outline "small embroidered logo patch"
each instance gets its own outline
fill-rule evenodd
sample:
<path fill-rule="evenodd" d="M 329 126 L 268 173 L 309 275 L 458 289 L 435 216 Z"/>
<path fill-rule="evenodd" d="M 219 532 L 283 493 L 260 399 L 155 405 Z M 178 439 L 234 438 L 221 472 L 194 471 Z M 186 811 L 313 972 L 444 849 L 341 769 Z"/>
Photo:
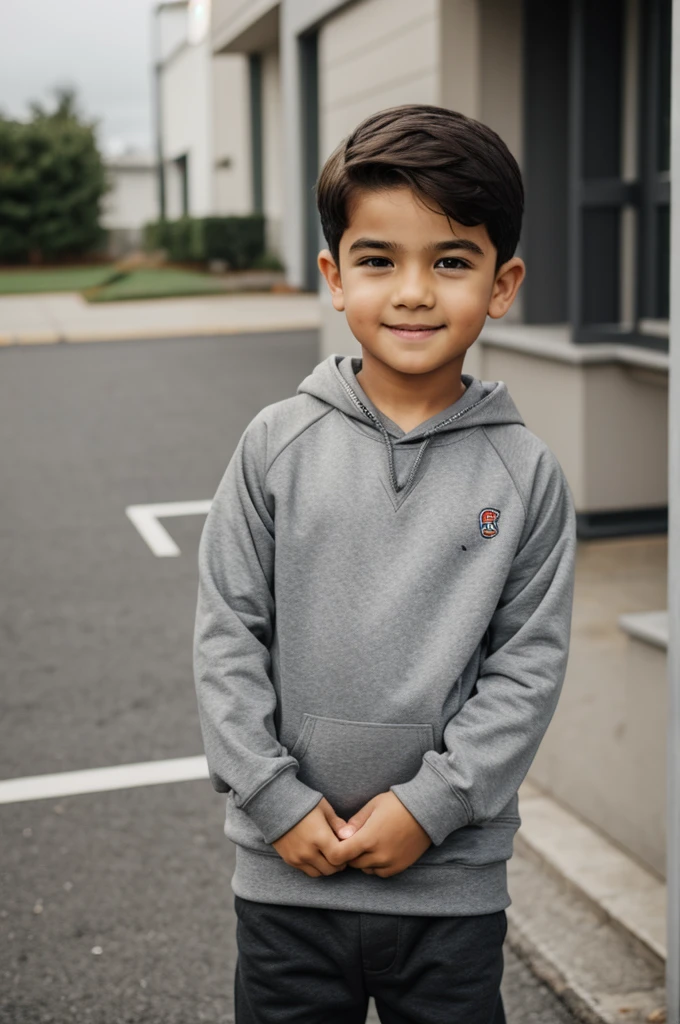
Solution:
<path fill-rule="evenodd" d="M 501 512 L 495 508 L 487 507 L 480 512 L 479 519 L 480 532 L 483 537 L 489 539 L 497 536 L 499 531 L 498 522 Z"/>

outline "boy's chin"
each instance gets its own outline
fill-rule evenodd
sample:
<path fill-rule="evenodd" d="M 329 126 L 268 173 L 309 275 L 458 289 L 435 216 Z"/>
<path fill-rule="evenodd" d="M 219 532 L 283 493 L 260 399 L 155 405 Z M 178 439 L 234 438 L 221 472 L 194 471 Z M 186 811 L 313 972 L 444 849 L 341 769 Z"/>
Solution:
<path fill-rule="evenodd" d="M 378 345 L 366 343 L 358 339 L 362 349 L 363 354 L 372 358 L 399 372 L 414 374 L 423 374 L 434 370 L 457 359 L 463 359 L 466 350 L 460 352 L 456 350 L 449 352 L 442 352 L 440 348 L 436 350 L 425 342 L 417 350 L 409 351 L 399 350 L 396 343 L 394 347 L 382 344 Z"/>

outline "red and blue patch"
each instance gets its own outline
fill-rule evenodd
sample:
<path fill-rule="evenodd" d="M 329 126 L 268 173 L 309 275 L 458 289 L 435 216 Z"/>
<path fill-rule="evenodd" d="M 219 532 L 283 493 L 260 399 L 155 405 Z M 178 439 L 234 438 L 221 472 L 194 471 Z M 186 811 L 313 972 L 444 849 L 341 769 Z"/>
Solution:
<path fill-rule="evenodd" d="M 482 537 L 489 539 L 497 536 L 499 532 L 498 521 L 501 514 L 499 510 L 491 507 L 487 507 L 482 510 L 479 515 L 479 524 Z"/>

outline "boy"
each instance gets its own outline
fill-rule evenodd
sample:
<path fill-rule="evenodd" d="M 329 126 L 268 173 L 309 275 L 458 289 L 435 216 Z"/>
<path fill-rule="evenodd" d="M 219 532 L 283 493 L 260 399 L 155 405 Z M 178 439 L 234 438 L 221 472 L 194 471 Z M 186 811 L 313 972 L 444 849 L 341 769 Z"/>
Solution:
<path fill-rule="evenodd" d="M 496 133 L 474 120 L 442 108 L 419 105 L 393 108 L 367 118 L 329 158 L 318 180 L 317 196 L 327 247 L 318 258 L 336 310 L 343 311 L 363 353 L 361 360 L 332 354 L 301 382 L 294 397 L 267 406 L 247 426 L 219 486 L 200 541 L 194 677 L 212 786 L 227 795 L 225 833 L 237 846 L 232 883 L 237 917 L 236 1024 L 360 1024 L 372 994 L 383 1024 L 496 1024 L 505 1020 L 500 995 L 508 897 L 505 870 L 519 823 L 517 794 L 556 706 L 566 667 L 572 603 L 576 521 L 570 491 L 556 457 L 525 425 L 503 382 L 484 382 L 462 372 L 464 357 L 486 321 L 509 310 L 526 271 L 514 253 L 520 230 L 524 193 L 518 165 Z"/>

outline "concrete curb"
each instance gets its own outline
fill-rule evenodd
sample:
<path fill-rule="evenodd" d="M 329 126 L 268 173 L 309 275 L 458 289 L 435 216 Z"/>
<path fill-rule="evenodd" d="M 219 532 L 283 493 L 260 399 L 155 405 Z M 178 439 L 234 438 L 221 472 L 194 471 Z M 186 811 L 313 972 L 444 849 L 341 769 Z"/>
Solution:
<path fill-rule="evenodd" d="M 522 825 L 517 839 L 533 851 L 551 869 L 600 910 L 617 928 L 660 961 L 666 962 L 666 885 L 658 878 L 600 833 L 531 784 L 525 784 L 520 793 Z"/>
<path fill-rule="evenodd" d="M 170 327 L 111 332 L 75 331 L 65 334 L 54 332 L 24 332 L 11 334 L 0 334 L 0 346 L 8 346 L 63 343 L 77 344 L 104 342 L 143 340 L 160 340 L 191 337 L 216 337 L 255 333 L 283 333 L 291 331 L 305 331 L 318 329 L 318 323 L 300 322 L 275 326 L 270 323 L 260 324 L 244 323 L 226 326 L 220 325 L 175 328 Z"/>
<path fill-rule="evenodd" d="M 560 958 L 554 955 L 551 950 L 526 931 L 522 925 L 521 920 L 517 920 L 512 910 L 508 910 L 508 932 L 506 941 L 515 954 L 529 966 L 533 974 L 543 982 L 554 992 L 577 1019 L 585 1024 L 610 1024 L 610 1017 L 606 1016 L 588 991 L 571 978 Z"/>
<path fill-rule="evenodd" d="M 520 810 L 523 822 L 515 843 L 515 854 L 509 865 L 509 882 L 512 904 L 508 911 L 508 945 L 559 998 L 577 1019 L 587 1024 L 660 1024 L 665 1021 L 665 936 L 662 931 L 665 903 L 665 886 L 610 841 L 527 782 L 520 791 Z"/>

